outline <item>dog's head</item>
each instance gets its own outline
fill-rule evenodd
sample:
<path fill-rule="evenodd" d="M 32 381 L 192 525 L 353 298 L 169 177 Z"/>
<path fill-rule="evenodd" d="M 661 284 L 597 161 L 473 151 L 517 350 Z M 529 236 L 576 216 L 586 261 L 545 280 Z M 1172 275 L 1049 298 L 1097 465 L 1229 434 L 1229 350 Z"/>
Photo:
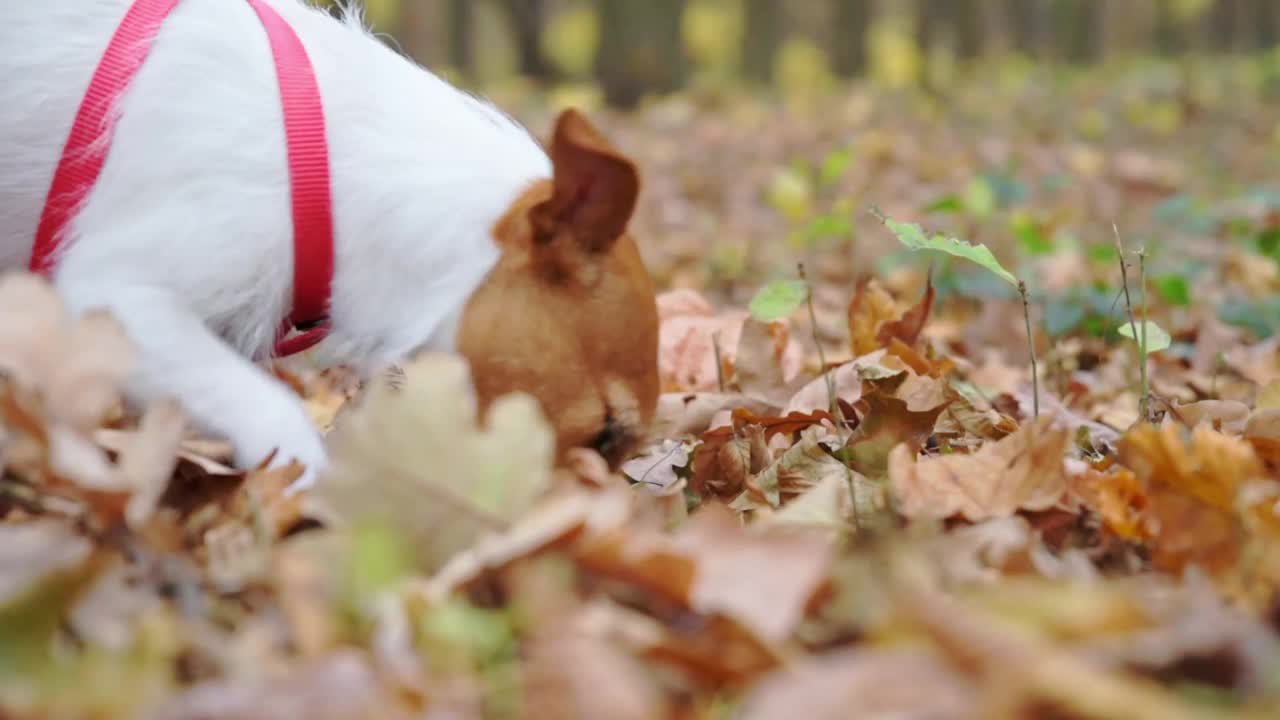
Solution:
<path fill-rule="evenodd" d="M 511 391 L 524 391 L 537 398 L 555 428 L 560 452 L 578 446 L 594 448 L 616 466 L 642 437 L 653 415 L 658 393 L 657 352 L 658 322 L 653 285 L 627 228 L 636 203 L 640 183 L 636 167 L 606 141 L 580 113 L 570 110 L 559 116 L 549 148 L 554 178 L 537 182 L 516 199 L 492 229 L 502 253 L 497 264 L 466 304 L 459 327 L 458 348 L 470 363 L 481 405 Z"/>

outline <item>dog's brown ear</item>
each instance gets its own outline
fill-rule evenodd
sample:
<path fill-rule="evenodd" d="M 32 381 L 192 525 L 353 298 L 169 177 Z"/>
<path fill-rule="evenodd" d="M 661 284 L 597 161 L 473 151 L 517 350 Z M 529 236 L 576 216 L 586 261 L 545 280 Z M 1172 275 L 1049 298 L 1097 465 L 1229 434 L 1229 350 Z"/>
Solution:
<path fill-rule="evenodd" d="M 639 179 L 636 167 L 605 140 L 578 111 L 570 109 L 563 112 L 557 120 L 550 148 L 554 176 L 552 197 L 530 209 L 535 244 L 561 244 L 567 235 L 575 246 L 590 253 L 606 251 L 624 233 L 634 211 L 639 191 Z"/>

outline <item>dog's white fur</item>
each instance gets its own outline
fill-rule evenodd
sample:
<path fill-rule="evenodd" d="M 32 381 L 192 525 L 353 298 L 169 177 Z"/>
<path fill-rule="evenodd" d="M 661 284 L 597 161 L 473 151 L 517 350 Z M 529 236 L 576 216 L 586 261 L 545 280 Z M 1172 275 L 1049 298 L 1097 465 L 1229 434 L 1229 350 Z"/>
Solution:
<path fill-rule="evenodd" d="M 114 135 L 104 169 L 64 239 L 54 283 L 74 312 L 103 307 L 113 311 L 141 351 L 142 363 L 128 391 L 133 403 L 176 396 L 200 427 L 231 439 L 239 466 L 252 466 L 278 448 L 277 463 L 297 459 L 309 467 L 306 484 L 325 464 L 324 447 L 297 397 L 249 358 L 266 356 L 291 297 L 293 252 L 290 201 L 280 100 L 270 48 L 258 17 L 244 0 L 182 0 L 162 26 L 148 59 L 115 111 Z M 388 49 L 350 16 L 344 23 L 297 0 L 267 0 L 295 30 L 312 58 L 325 108 L 331 161 L 336 241 L 331 336 L 312 352 L 321 363 L 352 363 L 369 371 L 423 348 L 450 350 L 464 301 L 498 259 L 491 225 L 527 185 L 552 173 L 544 150 L 516 123 Z M 50 3 L 20 2 L 6 9 L 0 28 L 0 269 L 25 269 L 48 187 L 68 132 L 95 67 L 132 0 L 56 0 Z"/>

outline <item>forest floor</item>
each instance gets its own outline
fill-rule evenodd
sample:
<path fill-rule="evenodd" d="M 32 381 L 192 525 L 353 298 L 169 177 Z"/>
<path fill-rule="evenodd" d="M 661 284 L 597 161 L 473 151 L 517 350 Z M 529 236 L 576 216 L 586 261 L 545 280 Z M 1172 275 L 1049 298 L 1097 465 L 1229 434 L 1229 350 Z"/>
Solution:
<path fill-rule="evenodd" d="M 587 451 L 553 469 L 548 426 L 527 402 L 501 402 L 479 423 L 464 368 L 452 357 L 426 357 L 361 389 L 343 375 L 283 368 L 329 436 L 335 467 L 314 492 L 285 495 L 295 470 L 232 473 L 222 444 L 187 436 L 173 406 L 155 406 L 136 424 L 114 414 L 131 352 L 109 326 L 68 320 L 47 288 L 20 281 L 0 285 L 4 474 L 0 482 L 0 717 L 203 718 L 1268 718 L 1280 716 L 1280 110 L 1280 81 L 1251 61 L 1198 68 L 1140 64 L 1050 83 L 1014 66 L 935 96 L 864 89 L 789 103 L 693 92 L 626 114 L 598 113 L 600 127 L 643 168 L 644 196 L 633 229 L 660 289 L 662 396 L 651 443 L 616 475 Z M 541 133 L 554 112 L 542 95 L 497 98 Z M 953 237 L 990 248 L 989 260 Z"/>

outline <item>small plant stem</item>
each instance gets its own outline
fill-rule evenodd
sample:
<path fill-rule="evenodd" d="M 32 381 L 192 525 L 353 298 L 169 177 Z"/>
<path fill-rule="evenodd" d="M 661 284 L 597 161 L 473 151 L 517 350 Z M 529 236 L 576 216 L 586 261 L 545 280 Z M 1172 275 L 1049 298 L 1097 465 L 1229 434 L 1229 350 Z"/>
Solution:
<path fill-rule="evenodd" d="M 1038 419 L 1040 412 L 1040 406 L 1038 372 L 1038 366 L 1035 348 L 1035 338 L 1032 330 L 1029 295 L 1025 281 L 1020 280 L 1018 284 L 1018 290 L 1021 295 L 1031 368 L 1033 395 L 1033 417 Z"/>
<path fill-rule="evenodd" d="M 722 361 L 722 354 L 720 346 L 720 333 L 716 332 L 712 334 L 713 353 L 716 365 L 716 374 L 719 393 L 725 393 L 725 385 Z"/>
<path fill-rule="evenodd" d="M 1134 340 L 1138 345 L 1140 382 L 1139 415 L 1140 421 L 1145 421 L 1148 415 L 1146 345 L 1145 336 L 1145 271 L 1143 262 L 1142 283 L 1144 287 L 1143 302 L 1144 323 L 1141 336 L 1137 326 L 1130 294 L 1127 276 L 1127 265 L 1125 261 L 1123 244 L 1117 226 L 1113 223 L 1113 229 L 1122 278 L 1122 288 L 1131 330 Z"/>
<path fill-rule="evenodd" d="M 818 324 L 813 299 L 812 287 L 808 280 L 803 262 L 797 264 L 797 269 L 800 280 L 806 284 L 806 303 L 811 326 L 811 335 L 817 349 L 828 396 L 829 410 L 836 419 L 836 431 L 843 441 L 847 439 L 845 435 L 847 423 L 838 402 L 834 379 L 828 369 L 824 350 L 818 335 Z M 862 532 L 863 522 L 860 516 L 856 500 L 858 496 L 857 483 L 854 473 L 847 463 L 842 462 L 846 481 L 853 504 L 852 522 L 855 535 Z"/>
<path fill-rule="evenodd" d="M 1148 366 L 1147 309 L 1147 298 L 1145 266 L 1145 248 L 1137 250 L 1139 262 L 1139 277 L 1142 320 L 1140 346 L 1141 356 L 1140 373 L 1141 393 L 1139 407 L 1140 417 L 1144 422 L 1149 419 L 1150 399 Z"/>
<path fill-rule="evenodd" d="M 806 286 L 806 304 L 811 326 L 812 337 L 816 346 L 823 375 L 828 393 L 829 409 L 843 424 L 843 420 L 837 400 L 834 381 L 827 369 L 827 363 L 824 350 L 818 336 L 818 325 L 813 300 L 812 286 L 809 284 L 803 263 L 797 263 L 798 276 Z"/>
<path fill-rule="evenodd" d="M 1213 399 L 1220 399 L 1218 392 L 1218 382 L 1225 365 L 1225 354 L 1220 351 L 1216 354 L 1215 361 L 1215 368 L 1210 390 L 1210 397 Z"/>

